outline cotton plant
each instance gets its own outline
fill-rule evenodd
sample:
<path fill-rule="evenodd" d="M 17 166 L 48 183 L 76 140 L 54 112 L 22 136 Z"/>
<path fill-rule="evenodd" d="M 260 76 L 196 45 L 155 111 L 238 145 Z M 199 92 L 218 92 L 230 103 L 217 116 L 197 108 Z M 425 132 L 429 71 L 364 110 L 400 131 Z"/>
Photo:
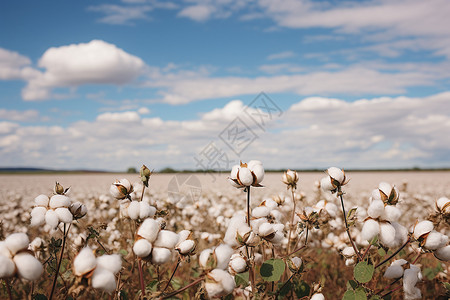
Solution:
<path fill-rule="evenodd" d="M 89 247 L 85 247 L 78 253 L 73 262 L 73 271 L 74 275 L 80 277 L 88 279 L 92 287 L 111 294 L 116 288 L 116 279 L 115 275 L 122 269 L 122 262 L 120 254 L 104 255 L 96 257 L 93 250 Z"/>
<path fill-rule="evenodd" d="M 442 261 L 450 261 L 450 252 L 449 237 L 446 235 L 434 230 L 434 224 L 430 221 L 426 220 L 416 223 L 413 227 L 412 232 L 412 236 L 416 239 L 423 250 L 428 252 L 432 252 L 436 258 Z"/>
<path fill-rule="evenodd" d="M 39 279 L 43 272 L 43 264 L 35 257 L 33 252 L 29 250 L 30 246 L 30 242 L 26 233 L 13 233 L 7 237 L 4 241 L 0 241 L 0 279 L 11 278 L 15 276 L 20 278 L 32 281 Z"/>
<path fill-rule="evenodd" d="M 396 205 L 399 200 L 399 193 L 396 187 L 382 181 L 377 189 L 372 192 L 371 202 L 367 210 L 367 216 L 361 231 L 361 238 L 369 242 L 374 238 L 378 236 L 380 243 L 385 246 L 391 248 L 397 247 L 405 243 L 408 237 L 408 230 L 397 222 L 402 214 L 401 210 Z"/>
<path fill-rule="evenodd" d="M 388 279 L 398 279 L 403 278 L 403 283 L 404 299 L 422 299 L 422 295 L 420 289 L 416 287 L 417 282 L 422 281 L 422 274 L 419 267 L 413 264 L 409 264 L 405 259 L 400 259 L 392 262 L 390 266 L 386 270 L 383 276 Z"/>

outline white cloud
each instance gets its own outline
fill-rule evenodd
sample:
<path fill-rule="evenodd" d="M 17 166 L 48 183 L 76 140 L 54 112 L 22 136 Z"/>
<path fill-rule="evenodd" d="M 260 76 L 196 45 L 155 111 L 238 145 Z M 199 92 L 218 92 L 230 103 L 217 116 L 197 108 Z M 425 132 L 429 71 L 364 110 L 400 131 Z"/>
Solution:
<path fill-rule="evenodd" d="M 186 17 L 199 22 L 208 20 L 211 16 L 216 10 L 215 7 L 207 5 L 192 5 L 194 6 L 189 6 L 181 10 L 178 14 L 178 16 L 182 17 Z"/>
<path fill-rule="evenodd" d="M 104 23 L 116 25 L 134 25 L 131 21 L 136 20 L 142 20 L 149 19 L 146 13 L 152 10 L 152 7 L 148 5 L 132 6 L 125 6 L 109 4 L 104 4 L 96 6 L 89 6 L 88 9 L 89 11 L 100 12 L 107 15 L 99 20 L 99 22 Z"/>
<path fill-rule="evenodd" d="M 0 49 L 0 80 L 15 80 L 17 79 L 26 80 L 35 76 L 39 72 L 35 70 L 30 67 L 32 61 L 27 57 L 22 55 L 16 52 L 1 48 Z"/>
<path fill-rule="evenodd" d="M 35 121 L 37 120 L 39 116 L 39 112 L 35 110 L 28 110 L 24 111 L 14 110 L 0 109 L 0 119 L 6 120 L 23 122 L 24 121 Z"/>
<path fill-rule="evenodd" d="M 222 107 L 204 113 L 196 119 L 184 121 L 166 120 L 159 118 L 142 118 L 134 111 L 100 114 L 94 122 L 78 121 L 66 127 L 25 126 L 10 122 L 0 122 L 0 153 L 3 165 L 38 166 L 58 168 L 83 168 L 123 170 L 130 166 L 149 162 L 156 169 L 168 166 L 179 168 L 196 168 L 195 158 L 211 141 L 226 152 L 230 160 L 236 161 L 260 158 L 268 168 L 310 168 L 337 165 L 347 168 L 364 167 L 385 168 L 420 166 L 446 167 L 450 165 L 450 140 L 445 138 L 450 131 L 450 92 L 420 98 L 384 97 L 347 102 L 340 99 L 311 97 L 301 100 L 283 112 L 282 116 L 267 123 L 264 131 L 253 125 L 244 112 L 245 106 L 242 101 L 234 100 Z M 235 117 L 240 117 L 259 137 L 238 157 L 220 140 L 219 135 Z"/>
<path fill-rule="evenodd" d="M 148 108 L 146 107 L 142 107 L 140 108 L 139 108 L 137 112 L 141 115 L 148 114 L 152 111 Z"/>
<path fill-rule="evenodd" d="M 291 51 L 283 51 L 283 52 L 272 54 L 267 57 L 268 60 L 273 60 L 282 59 L 291 58 L 295 56 L 295 53 Z"/>
<path fill-rule="evenodd" d="M 39 60 L 39 67 L 45 68 L 45 72 L 40 72 L 30 79 L 27 85 L 22 92 L 22 96 L 24 100 L 43 100 L 53 97 L 51 93 L 52 89 L 58 87 L 75 87 L 86 84 L 109 84 L 122 85 L 132 81 L 142 74 L 145 68 L 145 63 L 139 58 L 128 53 L 112 44 L 99 40 L 94 40 L 88 43 L 72 44 L 73 45 L 49 48 Z"/>

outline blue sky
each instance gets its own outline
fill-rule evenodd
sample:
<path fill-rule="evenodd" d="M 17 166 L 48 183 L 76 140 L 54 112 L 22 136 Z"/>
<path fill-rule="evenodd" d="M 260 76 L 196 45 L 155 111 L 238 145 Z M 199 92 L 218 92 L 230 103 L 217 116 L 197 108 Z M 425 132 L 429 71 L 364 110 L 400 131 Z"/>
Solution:
<path fill-rule="evenodd" d="M 98 1 L 31 1 L 4 1 L 0 4 L 0 167 L 25 166 L 71 169 L 76 168 L 119 170 L 145 163 L 157 169 L 169 166 L 176 168 L 202 168 L 197 159 L 206 159 L 205 152 L 216 150 L 216 160 L 208 160 L 208 167 L 226 169 L 239 160 L 259 159 L 269 168 L 325 168 L 332 165 L 348 168 L 450 167 L 450 143 L 446 138 L 450 132 L 450 31 L 450 3 L 444 0 L 348 1 L 263 0 L 245 1 L 221 0 L 152 1 L 148 0 Z M 278 109 L 277 114 L 266 114 L 264 126 L 250 117 L 264 110 L 262 91 Z M 239 145 L 229 137 L 237 117 L 246 126 Z"/>

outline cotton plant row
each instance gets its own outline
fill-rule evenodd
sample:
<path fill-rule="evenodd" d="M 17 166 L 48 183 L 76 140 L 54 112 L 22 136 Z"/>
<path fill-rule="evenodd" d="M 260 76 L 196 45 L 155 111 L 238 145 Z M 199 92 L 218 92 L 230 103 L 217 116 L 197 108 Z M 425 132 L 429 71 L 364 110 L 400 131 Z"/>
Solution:
<path fill-rule="evenodd" d="M 382 299 L 394 293 L 401 294 L 406 299 L 421 299 L 420 282 L 423 278 L 420 259 L 431 255 L 445 266 L 450 259 L 450 247 L 445 230 L 449 224 L 450 200 L 444 197 L 435 202 L 435 211 L 425 220 L 418 220 L 413 224 L 402 224 L 401 195 L 396 186 L 383 182 L 372 193 L 367 202 L 358 207 L 345 203 L 345 187 L 350 180 L 342 169 L 331 167 L 317 185 L 322 191 L 311 205 L 307 205 L 304 195 L 298 189 L 302 180 L 297 172 L 288 169 L 280 178 L 290 193 L 290 199 L 278 196 L 263 199 L 257 206 L 251 206 L 251 189 L 263 188 L 264 170 L 261 162 L 253 160 L 233 167 L 227 181 L 243 196 L 228 199 L 226 195 L 218 195 L 224 202 L 217 205 L 204 195 L 192 203 L 179 205 L 168 199 L 153 199 L 146 193 L 152 173 L 145 165 L 141 169 L 139 183 L 132 183 L 127 179 L 116 180 L 110 185 L 109 196 L 102 196 L 95 200 L 96 206 L 72 201 L 68 190 L 56 183 L 53 195 L 37 195 L 31 214 L 30 226 L 38 227 L 44 238 L 37 237 L 31 244 L 26 233 L 13 233 L 0 243 L 0 278 L 4 279 L 9 298 L 13 298 L 10 285 L 16 280 L 39 281 L 46 270 L 55 276 L 45 289 L 39 289 L 49 298 L 62 298 L 67 294 L 83 297 L 86 287 L 91 293 L 108 294 L 120 298 L 132 290 L 136 297 L 163 299 L 188 295 L 213 299 L 221 297 L 243 299 L 324 299 L 326 294 L 334 295 L 323 282 L 306 282 L 311 268 L 311 251 L 321 248 L 341 254 L 347 268 L 353 270 L 354 280 L 349 281 L 343 299 Z M 105 221 L 105 225 L 95 228 L 82 223 L 86 214 Z M 58 275 L 62 268 L 72 284 L 70 288 Z M 204 227 L 211 219 L 216 226 Z M 388 280 L 392 282 L 382 287 L 377 285 Z M 387 254 L 380 258 L 380 249 Z M 445 269 L 441 276 L 448 277 Z"/>

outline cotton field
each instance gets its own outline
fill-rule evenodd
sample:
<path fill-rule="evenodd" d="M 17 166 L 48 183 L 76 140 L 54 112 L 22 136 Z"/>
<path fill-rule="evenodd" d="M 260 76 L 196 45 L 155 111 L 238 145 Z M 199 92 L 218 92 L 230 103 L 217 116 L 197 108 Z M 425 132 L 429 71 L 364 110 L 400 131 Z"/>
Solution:
<path fill-rule="evenodd" d="M 447 299 L 450 292 L 448 272 L 450 256 L 449 234 L 450 208 L 450 172 L 349 172 L 335 167 L 319 172 L 303 172 L 265 173 L 263 163 L 253 160 L 233 167 L 228 173 L 163 174 L 153 173 L 144 165 L 139 174 L 0 174 L 1 199 L 0 258 L 1 299 L 292 299 Z"/>

